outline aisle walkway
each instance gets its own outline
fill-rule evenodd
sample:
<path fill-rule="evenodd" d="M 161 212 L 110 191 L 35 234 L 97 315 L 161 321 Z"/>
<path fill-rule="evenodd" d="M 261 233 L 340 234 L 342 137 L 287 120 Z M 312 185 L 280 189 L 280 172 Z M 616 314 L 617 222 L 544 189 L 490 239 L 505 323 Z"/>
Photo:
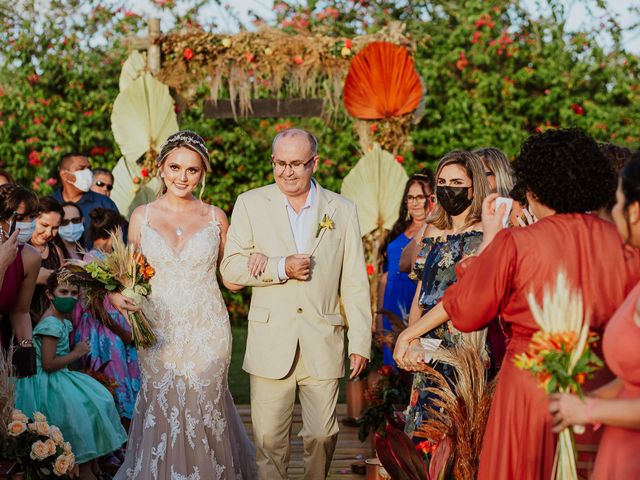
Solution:
<path fill-rule="evenodd" d="M 364 465 L 364 459 L 372 456 L 370 441 L 362 444 L 358 439 L 358 433 L 357 428 L 343 426 L 342 419 L 346 413 L 346 405 L 340 404 L 338 408 L 338 414 L 340 421 L 340 433 L 330 472 L 329 479 L 336 480 L 364 480 L 366 476 L 353 474 L 351 470 L 351 464 L 356 463 Z M 301 421 L 300 406 L 296 405 L 294 412 L 294 420 L 292 434 L 292 447 L 289 473 L 291 480 L 302 478 L 303 468 L 303 446 L 302 439 L 296 435 L 301 428 Z M 238 405 L 238 409 L 250 437 L 252 431 L 249 405 Z"/>

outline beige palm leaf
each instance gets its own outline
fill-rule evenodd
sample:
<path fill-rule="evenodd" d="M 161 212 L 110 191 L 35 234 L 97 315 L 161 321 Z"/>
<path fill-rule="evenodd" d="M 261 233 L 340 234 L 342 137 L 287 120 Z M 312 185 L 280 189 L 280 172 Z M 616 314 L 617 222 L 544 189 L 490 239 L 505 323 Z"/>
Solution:
<path fill-rule="evenodd" d="M 360 159 L 343 181 L 341 191 L 342 195 L 356 203 L 362 236 L 381 228 L 389 230 L 397 219 L 398 212 L 405 186 L 408 177 L 403 167 L 397 162 L 392 154 L 382 149 L 379 144 L 374 144 L 373 148 Z"/>
<path fill-rule="evenodd" d="M 138 51 L 134 50 L 123 64 L 119 80 L 119 87 L 121 92 L 126 90 L 131 84 L 145 73 L 146 69 L 146 54 L 142 54 Z"/>
<path fill-rule="evenodd" d="M 124 157 L 118 163 L 114 169 L 114 189 L 111 196 L 121 212 L 128 218 L 135 206 L 149 201 L 155 197 L 160 187 L 160 183 L 157 179 L 143 184 L 143 180 L 140 161 L 157 156 L 160 147 L 167 137 L 179 130 L 173 102 L 168 87 L 147 73 L 132 82 L 126 90 L 120 92 L 114 103 L 111 119 L 114 137 Z M 154 171 L 148 171 L 147 175 L 153 175 Z M 154 163 L 146 161 L 147 165 Z"/>

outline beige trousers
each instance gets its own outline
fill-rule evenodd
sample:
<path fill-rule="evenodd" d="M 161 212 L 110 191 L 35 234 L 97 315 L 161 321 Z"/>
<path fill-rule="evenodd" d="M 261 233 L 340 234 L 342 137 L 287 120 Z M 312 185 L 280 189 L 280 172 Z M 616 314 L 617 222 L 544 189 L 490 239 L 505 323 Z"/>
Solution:
<path fill-rule="evenodd" d="M 290 438 L 296 392 L 298 387 L 302 413 L 303 426 L 299 434 L 304 443 L 304 480 L 322 480 L 327 476 L 336 444 L 339 427 L 336 412 L 339 388 L 339 379 L 321 380 L 309 376 L 298 352 L 291 372 L 283 379 L 274 380 L 252 375 L 250 377 L 252 425 L 257 452 L 257 462 L 260 480 L 284 480 L 288 478 L 287 473 L 290 455 Z"/>

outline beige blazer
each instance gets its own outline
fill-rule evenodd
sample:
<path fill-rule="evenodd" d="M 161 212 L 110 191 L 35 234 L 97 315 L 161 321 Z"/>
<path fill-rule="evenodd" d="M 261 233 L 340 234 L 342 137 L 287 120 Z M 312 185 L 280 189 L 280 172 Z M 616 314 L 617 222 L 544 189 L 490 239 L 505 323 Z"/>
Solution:
<path fill-rule="evenodd" d="M 253 287 L 248 322 L 248 337 L 243 367 L 247 373 L 273 379 L 284 378 L 291 370 L 298 343 L 305 367 L 312 377 L 323 379 L 338 378 L 344 376 L 344 330 L 347 329 L 349 352 L 370 358 L 372 320 L 369 286 L 356 208 L 352 202 L 333 192 L 323 189 L 317 184 L 317 221 L 309 235 L 304 253 L 313 253 L 311 277 L 308 281 L 289 280 L 278 281 L 277 266 L 280 258 L 297 253 L 283 195 L 275 184 L 249 191 L 239 196 L 234 207 L 223 259 L 220 269 L 224 279 L 233 283 Z M 269 257 L 265 272 L 256 279 L 248 274 L 248 257 L 253 252 L 259 252 Z M 316 238 L 316 228 L 325 214 L 334 221 L 334 230 L 323 229 Z M 340 300 L 343 305 L 346 319 L 341 315 Z"/>

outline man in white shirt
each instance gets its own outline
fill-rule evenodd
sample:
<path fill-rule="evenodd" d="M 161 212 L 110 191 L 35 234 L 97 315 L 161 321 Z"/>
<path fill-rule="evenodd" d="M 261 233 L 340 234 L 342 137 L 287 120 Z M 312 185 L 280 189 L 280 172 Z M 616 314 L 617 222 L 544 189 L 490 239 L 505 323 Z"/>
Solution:
<path fill-rule="evenodd" d="M 305 479 L 325 479 L 328 473 L 337 438 L 338 426 L 336 411 L 339 381 L 344 374 L 344 330 L 347 326 L 351 378 L 363 372 L 370 355 L 371 337 L 371 313 L 368 281 L 355 205 L 340 195 L 323 189 L 312 177 L 318 166 L 317 141 L 313 135 L 303 130 L 291 129 L 280 133 L 273 141 L 272 158 L 275 183 L 240 195 L 234 208 L 221 269 L 222 276 L 230 282 L 253 287 L 247 346 L 243 368 L 250 374 L 252 419 L 260 479 L 268 480 L 286 479 L 289 456 L 289 438 L 296 393 L 298 389 L 302 408 L 305 469 Z M 347 319 L 347 324 L 340 311 L 341 300 Z"/>

